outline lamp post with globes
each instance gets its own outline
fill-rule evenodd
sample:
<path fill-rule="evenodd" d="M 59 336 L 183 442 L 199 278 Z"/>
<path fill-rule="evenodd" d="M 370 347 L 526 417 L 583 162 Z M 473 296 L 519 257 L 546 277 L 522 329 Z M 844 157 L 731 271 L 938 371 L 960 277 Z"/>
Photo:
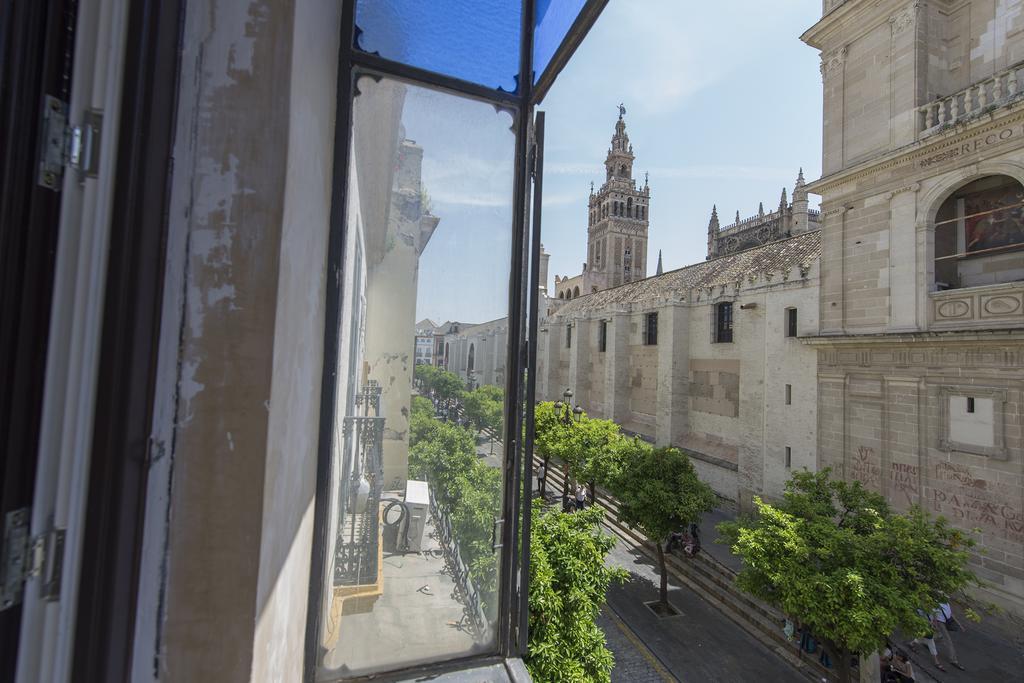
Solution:
<path fill-rule="evenodd" d="M 554 410 L 557 418 L 568 428 L 580 421 L 583 411 L 579 406 L 572 408 L 572 402 L 573 392 L 567 388 L 563 394 L 564 401 L 556 401 L 554 405 Z M 569 494 L 569 471 L 567 462 L 563 462 L 563 505 Z M 548 456 L 545 455 L 544 465 L 545 479 L 541 486 L 541 496 L 543 497 L 546 483 L 548 468 Z"/>

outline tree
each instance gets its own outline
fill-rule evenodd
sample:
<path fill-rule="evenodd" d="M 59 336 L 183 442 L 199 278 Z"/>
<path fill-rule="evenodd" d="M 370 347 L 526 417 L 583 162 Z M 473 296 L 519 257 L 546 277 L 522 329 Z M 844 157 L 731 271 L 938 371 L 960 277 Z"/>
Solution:
<path fill-rule="evenodd" d="M 596 621 L 608 588 L 613 581 L 625 581 L 627 575 L 624 570 L 607 567 L 604 560 L 614 544 L 614 539 L 598 531 L 603 512 L 596 506 L 570 516 L 544 509 L 539 501 L 535 501 L 530 539 L 531 545 L 529 595 L 529 652 L 525 661 L 532 678 L 540 683 L 609 683 L 614 661 Z"/>
<path fill-rule="evenodd" d="M 431 381 L 431 388 L 439 400 L 444 401 L 449 408 L 455 400 L 460 400 L 465 390 L 465 383 L 458 375 L 449 371 L 441 369 L 436 369 Z"/>
<path fill-rule="evenodd" d="M 667 609 L 667 569 L 665 557 L 665 544 L 670 534 L 698 523 L 704 514 L 716 508 L 717 499 L 711 488 L 699 479 L 689 458 L 679 450 L 671 447 L 655 448 L 637 439 L 621 443 L 619 455 L 619 468 L 612 486 L 613 493 L 619 498 L 619 519 L 631 527 L 640 529 L 657 547 L 660 575 L 660 604 Z"/>
<path fill-rule="evenodd" d="M 966 565 L 973 540 L 940 517 L 934 520 L 921 508 L 914 506 L 905 514 L 894 514 L 881 496 L 863 488 L 862 484 L 831 480 L 828 469 L 817 473 L 799 472 L 787 483 L 783 501 L 773 506 L 755 498 L 756 518 L 719 524 L 718 530 L 745 563 L 735 583 L 742 589 L 778 608 L 805 627 L 832 652 L 841 681 L 850 681 L 850 659 L 853 654 L 872 653 L 884 647 L 885 639 L 897 630 L 915 635 L 929 629 L 927 622 L 915 610 L 931 611 L 949 596 L 978 581 Z"/>
<path fill-rule="evenodd" d="M 484 385 L 476 389 L 465 393 L 463 400 L 463 405 L 466 417 L 470 420 L 478 430 L 499 433 L 503 421 L 504 399 L 504 393 L 501 388 L 491 385 Z"/>

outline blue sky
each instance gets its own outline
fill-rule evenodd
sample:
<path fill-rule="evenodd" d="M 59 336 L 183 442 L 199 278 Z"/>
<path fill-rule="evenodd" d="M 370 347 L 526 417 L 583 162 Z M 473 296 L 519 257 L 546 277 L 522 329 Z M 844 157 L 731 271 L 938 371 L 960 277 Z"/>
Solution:
<path fill-rule="evenodd" d="M 549 288 L 555 274 L 577 274 L 585 257 L 587 200 L 591 180 L 598 188 L 604 180 L 603 163 L 617 116 L 617 104 L 625 103 L 627 129 L 636 157 L 634 172 L 641 184 L 644 171 L 650 171 L 651 200 L 648 263 L 653 276 L 658 250 L 663 250 L 666 271 L 705 259 L 707 228 L 713 203 L 717 204 L 723 224 L 731 222 L 737 209 L 744 218 L 756 213 L 760 200 L 767 211 L 777 207 L 783 186 L 789 195 L 801 165 L 808 181 L 819 177 L 821 158 L 821 82 L 818 53 L 797 38 L 820 17 L 821 0 L 733 0 L 711 4 L 680 0 L 611 1 L 540 107 L 547 112 L 543 242 L 550 255 Z"/>
<path fill-rule="evenodd" d="M 587 202 L 591 180 L 599 187 L 604 178 L 603 163 L 621 101 L 626 105 L 627 132 L 636 152 L 635 176 L 650 172 L 651 199 L 648 268 L 653 276 L 658 250 L 663 249 L 666 271 L 705 259 L 706 231 L 712 204 L 717 204 L 723 224 L 730 222 L 738 209 L 743 218 L 756 214 L 759 202 L 774 210 L 784 186 L 789 194 L 801 165 L 808 181 L 821 175 L 821 83 L 818 53 L 798 39 L 820 16 L 821 0 L 736 0 L 711 4 L 680 0 L 612 0 L 539 108 L 547 113 L 543 242 L 550 255 L 549 288 L 555 275 L 577 274 L 585 257 Z M 512 119 L 488 106 L 410 88 L 403 116 L 406 134 L 424 147 L 423 181 L 441 223 L 420 260 L 417 318 L 481 322 L 503 316 L 506 310 L 513 136 L 507 131 Z"/>

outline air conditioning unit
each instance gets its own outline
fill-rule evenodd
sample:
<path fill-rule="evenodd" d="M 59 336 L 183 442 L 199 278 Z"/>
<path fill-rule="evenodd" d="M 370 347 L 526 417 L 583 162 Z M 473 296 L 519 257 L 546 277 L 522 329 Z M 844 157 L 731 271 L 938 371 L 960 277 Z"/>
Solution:
<path fill-rule="evenodd" d="M 408 550 L 412 552 L 422 552 L 424 539 L 426 532 L 426 524 L 430 511 L 429 487 L 426 481 L 408 480 L 404 500 L 409 517 L 407 533 Z"/>

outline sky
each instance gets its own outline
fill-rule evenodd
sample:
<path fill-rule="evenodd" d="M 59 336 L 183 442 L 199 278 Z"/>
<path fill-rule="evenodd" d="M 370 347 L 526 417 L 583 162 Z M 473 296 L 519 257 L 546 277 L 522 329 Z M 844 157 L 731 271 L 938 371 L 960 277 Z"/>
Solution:
<path fill-rule="evenodd" d="M 737 209 L 743 219 L 756 214 L 761 201 L 767 212 L 777 207 L 783 186 L 790 196 L 800 166 L 807 181 L 820 177 L 822 96 L 818 51 L 803 44 L 798 37 L 820 17 L 821 0 L 736 0 L 707 4 L 688 0 L 611 0 L 541 105 L 546 114 L 543 243 L 550 256 L 549 289 L 555 275 L 578 275 L 586 256 L 587 199 L 591 180 L 599 188 L 605 177 L 603 164 L 621 102 L 626 108 L 627 133 L 635 151 L 634 175 L 642 185 L 644 172 L 650 172 L 649 276 L 654 274 L 659 248 L 663 253 L 665 271 L 704 260 L 712 205 L 717 205 L 722 225 L 733 222 Z"/>
<path fill-rule="evenodd" d="M 821 0 L 739 0 L 702 4 L 691 0 L 611 0 L 539 108 L 547 113 L 542 240 L 550 258 L 548 288 L 556 275 L 578 275 L 586 254 L 587 201 L 591 181 L 599 188 L 605 177 L 603 164 L 621 103 L 625 105 L 627 130 L 636 156 L 634 173 L 640 184 L 649 171 L 651 192 L 648 269 L 653 276 L 660 248 L 666 271 L 705 260 L 707 227 L 713 203 L 717 205 L 722 224 L 756 214 L 761 201 L 767 212 L 777 207 L 783 186 L 790 196 L 800 166 L 808 182 L 820 176 L 822 95 L 818 53 L 798 39 L 820 16 Z M 417 320 L 483 322 L 506 315 L 507 281 L 510 245 L 513 137 L 510 116 L 489 106 L 410 87 L 403 114 L 406 136 L 424 147 L 423 184 L 439 224 L 420 260 Z"/>

